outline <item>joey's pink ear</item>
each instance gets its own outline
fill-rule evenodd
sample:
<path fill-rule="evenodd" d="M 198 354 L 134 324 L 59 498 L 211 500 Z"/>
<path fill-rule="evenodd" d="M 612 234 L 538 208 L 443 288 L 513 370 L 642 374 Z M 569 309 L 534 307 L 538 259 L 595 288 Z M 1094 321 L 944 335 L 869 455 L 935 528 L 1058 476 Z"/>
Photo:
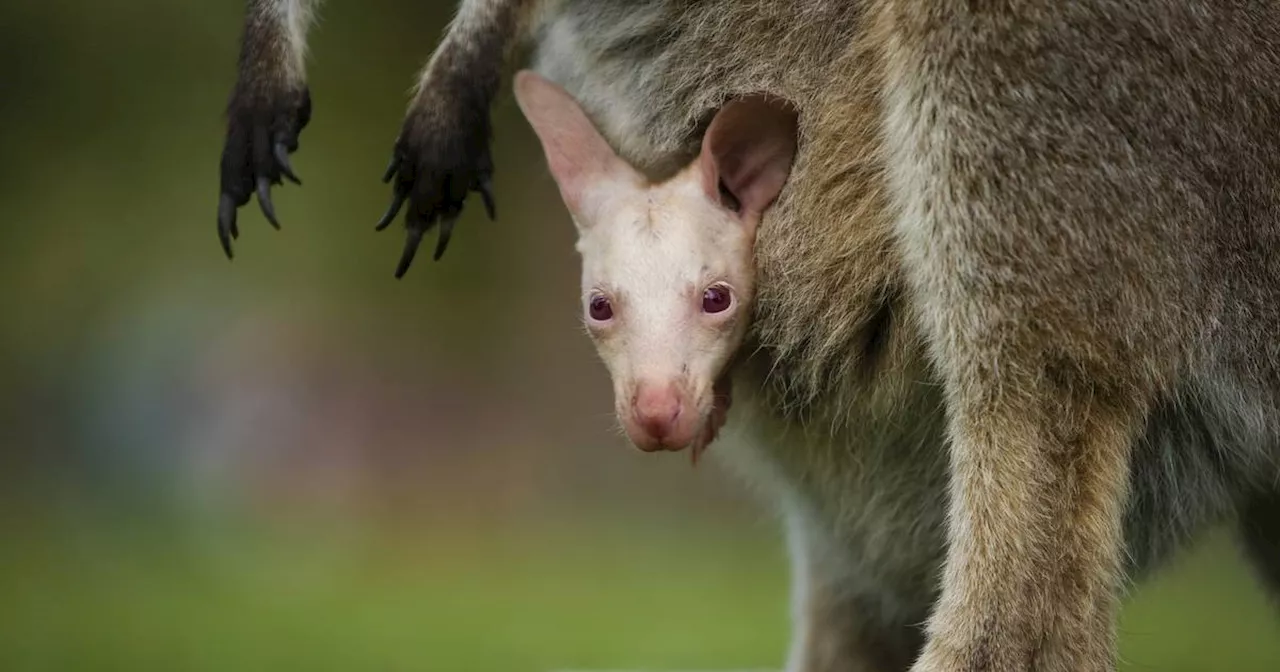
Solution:
<path fill-rule="evenodd" d="M 606 182 L 622 180 L 634 181 L 635 171 L 618 157 L 594 126 L 580 106 L 563 88 L 530 70 L 522 70 L 514 76 L 514 89 L 517 103 L 541 142 L 549 167 L 568 209 L 575 215 L 581 215 L 592 190 Z"/>
<path fill-rule="evenodd" d="M 780 98 L 752 95 L 731 100 L 717 113 L 704 135 L 699 161 L 701 166 L 704 189 L 711 198 L 726 205 L 747 219 L 755 219 L 776 200 L 789 175 L 797 148 L 798 116 L 794 107 Z"/>

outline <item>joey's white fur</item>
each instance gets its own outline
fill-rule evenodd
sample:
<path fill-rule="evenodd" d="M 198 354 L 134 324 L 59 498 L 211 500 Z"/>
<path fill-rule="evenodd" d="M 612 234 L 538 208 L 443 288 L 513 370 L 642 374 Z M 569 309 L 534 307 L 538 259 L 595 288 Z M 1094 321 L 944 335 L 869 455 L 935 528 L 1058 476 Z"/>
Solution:
<path fill-rule="evenodd" d="M 572 98 L 557 85 L 528 70 L 516 76 L 517 101 L 542 142 L 550 168 L 580 235 L 576 246 L 583 260 L 582 291 L 584 322 L 614 382 L 616 412 L 633 443 L 646 450 L 692 448 L 694 456 L 712 440 L 723 423 L 728 405 L 727 368 L 745 337 L 754 295 L 754 237 L 760 214 L 773 202 L 786 180 L 795 149 L 795 117 L 784 104 L 753 99 L 731 102 L 708 127 L 700 156 L 673 177 L 653 184 L 617 156 Z"/>

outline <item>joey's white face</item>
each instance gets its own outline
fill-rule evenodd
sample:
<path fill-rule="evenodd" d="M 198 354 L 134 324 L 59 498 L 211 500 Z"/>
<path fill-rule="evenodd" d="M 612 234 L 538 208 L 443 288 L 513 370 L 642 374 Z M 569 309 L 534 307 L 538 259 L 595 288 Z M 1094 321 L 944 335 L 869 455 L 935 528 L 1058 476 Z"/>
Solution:
<path fill-rule="evenodd" d="M 797 115 L 787 103 L 755 94 L 728 101 L 716 112 L 704 134 L 699 157 L 676 176 L 654 185 L 619 157 L 573 98 L 557 85 L 532 72 L 521 71 L 514 81 L 517 101 L 540 140 L 552 175 L 579 230 L 578 249 L 583 259 L 583 320 L 613 379 L 618 417 L 634 445 L 647 451 L 692 448 L 694 457 L 712 441 L 726 417 L 730 397 L 726 367 L 744 339 L 754 292 L 753 236 L 761 216 L 778 196 L 789 175 L 796 148 Z"/>
<path fill-rule="evenodd" d="M 582 306 L 584 322 L 613 380 L 618 417 L 633 443 L 644 450 L 699 448 L 709 442 L 724 419 L 727 401 L 721 379 L 727 364 L 743 340 L 754 294 L 753 232 L 732 211 L 707 197 L 695 170 L 690 169 L 662 184 L 645 187 L 625 185 L 607 192 L 588 212 L 601 213 L 591 221 L 579 221 L 579 250 L 583 263 Z"/>

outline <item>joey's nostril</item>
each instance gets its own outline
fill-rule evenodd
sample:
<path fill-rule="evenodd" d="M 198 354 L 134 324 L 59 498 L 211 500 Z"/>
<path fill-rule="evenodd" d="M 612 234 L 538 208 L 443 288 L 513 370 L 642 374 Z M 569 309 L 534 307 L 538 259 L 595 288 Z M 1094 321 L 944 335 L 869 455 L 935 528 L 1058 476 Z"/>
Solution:
<path fill-rule="evenodd" d="M 673 424 L 661 418 L 651 417 L 641 419 L 640 423 L 645 433 L 654 439 L 659 440 L 665 439 L 671 431 Z"/>
<path fill-rule="evenodd" d="M 674 433 L 682 411 L 682 405 L 678 394 L 673 387 L 643 387 L 637 393 L 633 402 L 633 412 L 636 423 L 644 432 L 655 439 L 661 440 Z"/>

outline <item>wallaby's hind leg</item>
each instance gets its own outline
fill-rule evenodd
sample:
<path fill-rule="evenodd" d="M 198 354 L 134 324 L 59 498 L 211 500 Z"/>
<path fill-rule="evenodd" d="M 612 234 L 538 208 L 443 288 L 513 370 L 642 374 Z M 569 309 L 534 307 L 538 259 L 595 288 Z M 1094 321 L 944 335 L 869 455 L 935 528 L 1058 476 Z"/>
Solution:
<path fill-rule="evenodd" d="M 496 216 L 491 184 L 493 166 L 490 153 L 491 129 L 491 105 L 497 93 L 507 58 L 536 0 L 463 0 L 449 30 L 423 71 L 394 147 L 392 160 L 383 179 L 393 185 L 392 202 L 376 226 L 379 231 L 388 226 L 407 201 L 406 240 L 395 277 L 402 277 L 411 264 L 424 233 L 439 221 L 441 225 L 434 256 L 438 260 L 444 252 L 468 194 L 473 191 L 480 193 L 490 219 Z"/>
<path fill-rule="evenodd" d="M 924 630 L 916 624 L 874 625 L 867 618 L 876 609 L 868 602 L 830 590 L 826 595 L 813 594 L 805 607 L 805 612 L 796 624 L 786 672 L 907 672 L 923 644 Z"/>
<path fill-rule="evenodd" d="M 1048 28 L 1078 17 L 1060 3 L 1043 1 L 973 5 L 910 1 L 885 5 L 885 116 L 890 182 L 901 209 L 895 232 L 921 325 L 944 384 L 950 439 L 950 513 L 941 595 L 930 618 L 927 644 L 912 672 L 1105 672 L 1116 668 L 1115 630 L 1124 548 L 1123 530 L 1132 448 L 1161 389 L 1170 389 L 1193 328 L 1173 306 L 1185 306 L 1190 265 L 1181 256 L 1150 254 L 1171 248 L 1178 232 L 1203 230 L 1194 193 L 1150 188 L 1163 177 L 1162 139 L 1116 127 L 1109 116 L 1116 109 L 1150 110 L 1137 98 L 1089 108 L 1080 94 L 1125 56 L 1137 61 L 1160 50 L 1125 53 L 1101 37 L 1106 15 L 1080 12 L 1095 22 L 1072 33 Z M 1142 116 L 1132 128 L 1151 129 L 1155 123 Z"/>
<path fill-rule="evenodd" d="M 787 527 L 792 565 L 792 601 L 793 633 L 786 672 L 907 672 L 923 646 L 925 611 L 908 617 L 913 610 L 900 604 L 887 594 L 867 594 L 866 583 L 854 579 L 856 571 L 849 568 L 846 547 L 835 543 L 801 514 L 792 511 Z"/>
<path fill-rule="evenodd" d="M 1280 607 L 1280 492 L 1272 492 L 1255 498 L 1249 502 L 1242 512 L 1239 522 L 1240 537 L 1244 547 L 1245 555 L 1269 590 L 1277 607 Z"/>

